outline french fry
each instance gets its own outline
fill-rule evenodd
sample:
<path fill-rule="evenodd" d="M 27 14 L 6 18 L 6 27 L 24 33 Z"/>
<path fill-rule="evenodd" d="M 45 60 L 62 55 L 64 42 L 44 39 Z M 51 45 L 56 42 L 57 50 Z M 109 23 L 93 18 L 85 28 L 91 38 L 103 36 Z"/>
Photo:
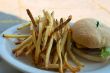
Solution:
<path fill-rule="evenodd" d="M 35 50 L 35 62 L 37 65 L 39 57 L 40 49 L 38 47 L 40 46 L 37 46 L 37 39 L 36 38 L 38 34 L 38 29 L 36 28 L 36 24 L 34 19 L 29 9 L 27 9 L 27 13 L 29 16 L 32 22 L 33 26 L 32 34 L 33 36 L 33 41 L 36 49 Z"/>
<path fill-rule="evenodd" d="M 31 40 L 30 42 L 23 46 L 21 47 L 23 48 L 21 48 L 14 53 L 16 55 L 14 56 L 19 56 L 24 53 L 25 50 L 28 50 L 28 46 L 31 46 L 32 44 Z"/>
<path fill-rule="evenodd" d="M 26 24 L 24 24 L 21 26 L 16 29 L 19 30 L 20 30 L 30 26 L 31 24 L 31 22 L 30 22 Z"/>
<path fill-rule="evenodd" d="M 45 11 L 44 9 L 43 11 L 45 16 L 48 20 L 49 22 L 49 26 L 53 26 L 53 18 L 50 13 L 49 15 L 49 12 Z"/>
<path fill-rule="evenodd" d="M 54 18 L 54 12 L 53 10 L 51 14 L 52 18 Z"/>
<path fill-rule="evenodd" d="M 36 33 L 36 36 L 38 34 L 38 30 L 36 26 L 37 26 L 37 25 L 29 9 L 26 9 L 27 13 L 31 20 L 33 27 L 33 28 Z"/>
<path fill-rule="evenodd" d="M 14 43 L 17 45 L 20 44 L 24 41 L 18 41 Z"/>
<path fill-rule="evenodd" d="M 48 67 L 46 68 L 51 69 L 58 69 L 59 67 L 59 65 L 57 64 L 48 64 Z"/>
<path fill-rule="evenodd" d="M 42 45 L 41 43 L 42 47 L 42 51 L 44 51 L 45 50 L 46 42 L 48 39 L 48 34 L 47 36 L 48 30 L 47 32 L 48 21 L 45 14 L 45 10 L 43 10 L 44 18 L 43 16 L 41 23 L 42 21 L 43 26 L 42 37 Z"/>
<path fill-rule="evenodd" d="M 53 37 L 56 42 L 58 42 L 59 39 L 61 39 L 61 35 L 59 31 L 53 34 L 55 35 Z M 56 51 L 54 51 L 54 55 L 52 63 L 55 64 L 57 63 L 58 59 L 58 55 Z M 54 21 L 54 27 L 57 27 L 59 24 L 57 19 L 55 20 Z M 55 49 L 57 48 L 56 46 Z"/>
<path fill-rule="evenodd" d="M 33 26 L 37 26 L 36 25 L 35 21 L 29 9 L 26 9 L 27 13 L 29 16 L 32 22 Z"/>
<path fill-rule="evenodd" d="M 59 45 L 57 45 L 57 49 L 58 57 L 57 55 L 56 53 L 54 60 L 56 60 L 52 63 L 57 63 L 58 58 L 59 55 L 60 63 L 60 69 L 59 69 L 61 73 L 63 73 L 62 60 L 61 54 L 62 50 L 63 47 L 64 49 L 63 45 L 64 47 L 64 43 L 62 46 L 61 41 L 63 42 L 67 41 L 65 40 L 66 38 L 65 36 L 65 39 L 60 39 L 59 42 L 60 40 L 60 44 L 58 41 Z"/>
<path fill-rule="evenodd" d="M 25 54 L 26 55 L 28 55 L 34 50 L 35 46 L 33 45 L 31 45 L 31 46 Z"/>
<path fill-rule="evenodd" d="M 30 36 L 28 35 L 23 35 L 11 34 L 3 34 L 3 37 L 8 38 L 26 38 Z"/>
<path fill-rule="evenodd" d="M 48 64 L 48 67 L 46 68 L 44 66 L 40 68 L 48 69 L 59 69 L 59 64 Z M 66 68 L 63 64 L 63 69 L 67 69 Z"/>
<path fill-rule="evenodd" d="M 44 40 L 42 51 L 45 50 L 45 47 L 49 36 L 53 30 L 52 27 L 53 29 L 53 21 L 52 17 L 48 12 L 44 10 L 45 11 L 43 11 L 46 18 L 48 19 L 49 23 L 47 27 L 46 26 L 46 30 Z"/>
<path fill-rule="evenodd" d="M 59 64 L 48 64 L 48 67 L 46 68 L 44 66 L 40 68 L 46 69 L 59 69 Z"/>
<path fill-rule="evenodd" d="M 35 59 L 38 63 L 38 60 L 36 60 L 40 58 L 39 57 L 41 50 L 41 46 L 40 48 L 41 45 L 43 33 L 42 33 L 45 28 L 46 24 L 45 17 L 41 18 L 39 15 L 39 20 L 42 22 L 39 22 L 39 29 L 38 38 L 36 43 L 37 47 L 36 45 L 37 48 L 35 52 Z"/>
<path fill-rule="evenodd" d="M 46 55 L 45 54 L 41 52 L 40 55 L 41 58 L 42 56 L 43 61 L 44 63 L 46 59 Z M 45 66 L 44 65 L 44 67 L 45 67 Z"/>
<path fill-rule="evenodd" d="M 58 61 L 58 55 L 56 51 L 53 59 L 53 64 L 56 64 Z"/>
<path fill-rule="evenodd" d="M 55 28 L 54 30 L 50 35 L 50 36 L 59 30 L 61 30 L 69 21 L 70 23 L 70 21 L 72 18 L 72 16 L 70 15 L 67 20 Z"/>
<path fill-rule="evenodd" d="M 26 47 L 27 46 L 23 46 L 22 48 L 14 53 L 16 57 L 21 56 L 19 55 L 23 54 L 23 52 Z"/>
<path fill-rule="evenodd" d="M 60 19 L 60 24 L 63 24 L 63 18 Z"/>
<path fill-rule="evenodd" d="M 31 40 L 27 45 L 26 43 L 26 45 L 29 50 L 30 47 L 33 43 Z"/>
<path fill-rule="evenodd" d="M 84 63 L 83 65 L 75 56 L 74 53 L 71 52 L 71 48 L 72 44 L 71 39 L 72 41 L 71 32 L 71 31 L 68 32 L 67 41 L 67 52 L 70 57 L 71 58 L 73 62 L 76 62 L 74 63 L 81 67 L 84 67 Z"/>
<path fill-rule="evenodd" d="M 34 58 L 36 65 L 38 63 L 38 59 L 39 55 L 36 55 L 37 47 L 37 40 L 36 36 L 38 32 L 37 33 L 35 32 L 36 30 L 34 26 L 33 25 L 32 34 L 32 39 L 36 49 L 35 50 L 35 57 L 34 55 L 35 59 Z M 38 52 L 37 54 L 39 54 Z M 39 50 L 38 51 L 39 53 Z"/>
<path fill-rule="evenodd" d="M 39 64 L 41 65 L 37 65 L 39 66 L 37 67 L 48 70 L 51 69 L 49 70 L 54 69 L 58 69 L 58 65 L 56 64 L 49 64 L 47 68 L 44 67 L 46 66 Z"/>
<path fill-rule="evenodd" d="M 39 26 L 39 31 L 38 38 L 36 44 L 35 57 L 36 62 L 38 63 L 39 55 L 41 51 L 41 46 L 40 48 L 42 37 L 42 32 L 44 28 L 42 23 L 40 23 Z"/>
<path fill-rule="evenodd" d="M 25 56 L 26 54 L 28 51 L 28 50 L 30 50 L 30 47 L 32 47 L 33 42 L 32 41 L 30 42 L 27 44 L 26 43 L 26 47 L 27 47 L 25 51 Z"/>
<path fill-rule="evenodd" d="M 13 53 L 17 51 L 18 50 L 31 41 L 32 37 L 33 36 L 30 36 L 25 40 L 13 50 Z"/>
<path fill-rule="evenodd" d="M 44 51 L 46 49 L 46 45 L 48 38 L 48 33 L 51 31 L 47 30 L 46 31 L 44 37 L 44 39 L 42 51 Z M 46 29 L 51 29 L 47 27 Z"/>
<path fill-rule="evenodd" d="M 63 73 L 63 69 L 62 62 L 61 49 L 61 45 L 60 47 L 61 43 L 61 40 L 59 40 L 57 46 L 57 53 L 60 61 L 59 68 L 60 73 Z"/>
<path fill-rule="evenodd" d="M 83 67 L 84 67 L 84 64 L 81 63 L 70 50 L 68 47 L 67 51 L 73 62 L 75 62 L 78 66 Z"/>
<path fill-rule="evenodd" d="M 61 37 L 61 30 L 60 30 L 55 33 L 54 34 L 54 38 L 57 42 Z M 55 28 L 61 23 L 58 23 L 57 18 L 55 22 L 54 20 L 54 26 Z"/>
<path fill-rule="evenodd" d="M 65 36 L 63 36 L 61 42 L 63 43 L 60 46 L 61 46 L 61 51 L 64 49 L 64 46 L 66 42 L 67 36 L 68 35 L 68 31 L 65 31 L 65 33 L 64 33 Z M 55 57 L 55 60 L 54 63 L 57 63 L 58 60 L 58 57 L 57 56 Z M 56 54 L 56 55 L 58 55 Z"/>
<path fill-rule="evenodd" d="M 27 48 L 29 45 L 31 45 L 31 42 L 28 42 L 27 44 L 22 46 L 22 48 L 21 48 L 15 52 L 15 55 L 18 56 L 21 55 L 22 53 L 24 53 L 25 50 L 29 49 Z M 28 45 L 27 45 L 28 44 Z"/>
<path fill-rule="evenodd" d="M 76 73 L 76 72 L 80 71 L 80 67 L 77 67 L 75 68 L 70 65 L 67 60 L 67 53 L 65 53 L 64 58 L 64 60 L 66 65 L 72 73 Z"/>
<path fill-rule="evenodd" d="M 26 38 L 17 38 L 17 41 L 14 43 L 17 45 L 21 44 Z"/>
<path fill-rule="evenodd" d="M 49 62 L 50 54 L 53 43 L 53 38 L 52 36 L 48 45 L 47 52 L 46 50 L 46 55 L 45 66 L 47 69 Z"/>
<path fill-rule="evenodd" d="M 38 55 L 36 55 L 37 47 L 37 42 L 36 35 L 34 29 L 32 31 L 32 39 L 36 49 L 35 50 L 35 62 L 37 65 L 38 61 Z M 39 53 L 39 50 L 38 51 Z"/>

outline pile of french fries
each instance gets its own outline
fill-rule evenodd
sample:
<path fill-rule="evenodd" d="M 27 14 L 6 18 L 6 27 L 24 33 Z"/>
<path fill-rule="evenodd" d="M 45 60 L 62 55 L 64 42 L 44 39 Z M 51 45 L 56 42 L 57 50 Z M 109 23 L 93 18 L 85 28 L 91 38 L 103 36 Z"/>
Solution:
<path fill-rule="evenodd" d="M 25 28 L 30 27 L 30 35 L 26 35 L 20 34 L 19 35 L 13 34 L 4 34 L 3 37 L 10 38 L 15 38 L 19 39 L 19 41 L 17 42 L 17 46 L 13 51 L 14 54 L 17 58 L 17 56 L 26 55 L 26 56 L 30 54 L 32 55 L 32 58 L 36 66 L 40 68 L 52 70 L 59 70 L 60 73 L 64 73 L 67 69 L 71 71 L 72 73 L 76 73 L 76 72 L 80 71 L 80 70 L 84 65 L 79 61 L 71 50 L 72 43 L 71 36 L 70 23 L 69 23 L 72 18 L 71 14 L 67 19 L 61 18 L 58 22 L 58 20 L 54 18 L 54 12 L 50 13 L 47 11 L 43 10 L 43 16 L 38 16 L 35 20 L 33 17 L 29 9 L 27 9 L 27 13 L 32 21 L 27 24 L 23 25 L 17 28 L 17 30 L 21 30 Z M 68 61 L 70 59 L 77 65 L 73 66 L 68 62 Z"/>

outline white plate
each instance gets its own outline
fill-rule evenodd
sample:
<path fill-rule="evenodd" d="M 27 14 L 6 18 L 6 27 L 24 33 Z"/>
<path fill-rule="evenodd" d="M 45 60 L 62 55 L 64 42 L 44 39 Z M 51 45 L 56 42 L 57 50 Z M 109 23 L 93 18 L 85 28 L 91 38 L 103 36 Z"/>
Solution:
<path fill-rule="evenodd" d="M 32 64 L 29 60 L 31 59 L 20 57 L 22 58 L 16 58 L 12 53 L 12 49 L 16 47 L 15 46 L 14 43 L 15 39 L 6 39 L 2 37 L 2 34 L 9 33 L 7 34 L 12 34 L 18 32 L 16 29 L 16 28 L 20 26 L 21 25 L 16 25 L 18 26 L 15 26 L 7 30 L 1 34 L 0 39 L 0 54 L 3 59 L 16 68 L 24 72 L 35 73 L 43 73 L 41 72 L 46 73 L 53 73 L 55 72 L 43 70 L 36 68 L 33 66 L 32 65 Z M 85 60 L 81 58 L 80 59 L 85 65 L 86 66 L 82 69 L 81 70 L 79 73 L 110 73 L 110 63 L 109 65 L 110 62 L 108 62 L 98 63 Z M 27 31 L 23 30 L 23 34 L 24 33 Z M 19 31 L 19 33 L 20 32 L 22 31 Z"/>

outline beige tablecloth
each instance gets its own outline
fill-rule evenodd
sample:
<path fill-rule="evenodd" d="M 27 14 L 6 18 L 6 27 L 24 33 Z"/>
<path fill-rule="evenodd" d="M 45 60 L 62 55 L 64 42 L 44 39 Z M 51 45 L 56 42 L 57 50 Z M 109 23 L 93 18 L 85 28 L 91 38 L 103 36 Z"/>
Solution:
<path fill-rule="evenodd" d="M 40 14 L 42 13 L 40 12 L 44 9 L 52 11 L 55 11 L 55 16 L 58 18 L 62 17 L 66 17 L 71 14 L 72 16 L 73 14 L 73 22 L 74 22 L 79 19 L 89 17 L 96 18 L 100 20 L 104 23 L 108 25 L 110 25 L 110 0 L 0 0 L 0 11 L 14 15 L 15 15 L 23 19 L 27 20 L 29 19 L 27 14 L 26 13 L 26 9 L 29 8 L 35 17 Z"/>

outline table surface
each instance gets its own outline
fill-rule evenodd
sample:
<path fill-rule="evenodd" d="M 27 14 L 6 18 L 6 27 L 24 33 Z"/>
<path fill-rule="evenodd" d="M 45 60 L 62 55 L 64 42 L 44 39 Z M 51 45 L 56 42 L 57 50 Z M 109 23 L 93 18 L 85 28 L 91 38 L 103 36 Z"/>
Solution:
<path fill-rule="evenodd" d="M 49 10 L 50 11 L 54 11 L 55 13 L 55 17 L 58 18 L 62 17 L 66 17 L 71 14 L 73 17 L 72 21 L 74 22 L 78 20 L 78 19 L 91 17 L 94 18 L 95 18 L 102 21 L 105 25 L 110 26 L 110 0 L 27 0 L 29 1 L 25 0 L 12 0 L 14 1 L 6 0 L 0 0 L 0 33 L 2 32 L 8 28 L 14 26 L 14 25 L 26 22 L 26 21 L 30 19 L 29 18 L 27 14 L 26 13 L 26 9 L 30 9 L 32 13 L 35 17 L 41 13 L 43 9 Z M 0 73 L 21 73 L 21 72 L 17 70 L 8 64 L 3 60 L 0 60 Z"/>

